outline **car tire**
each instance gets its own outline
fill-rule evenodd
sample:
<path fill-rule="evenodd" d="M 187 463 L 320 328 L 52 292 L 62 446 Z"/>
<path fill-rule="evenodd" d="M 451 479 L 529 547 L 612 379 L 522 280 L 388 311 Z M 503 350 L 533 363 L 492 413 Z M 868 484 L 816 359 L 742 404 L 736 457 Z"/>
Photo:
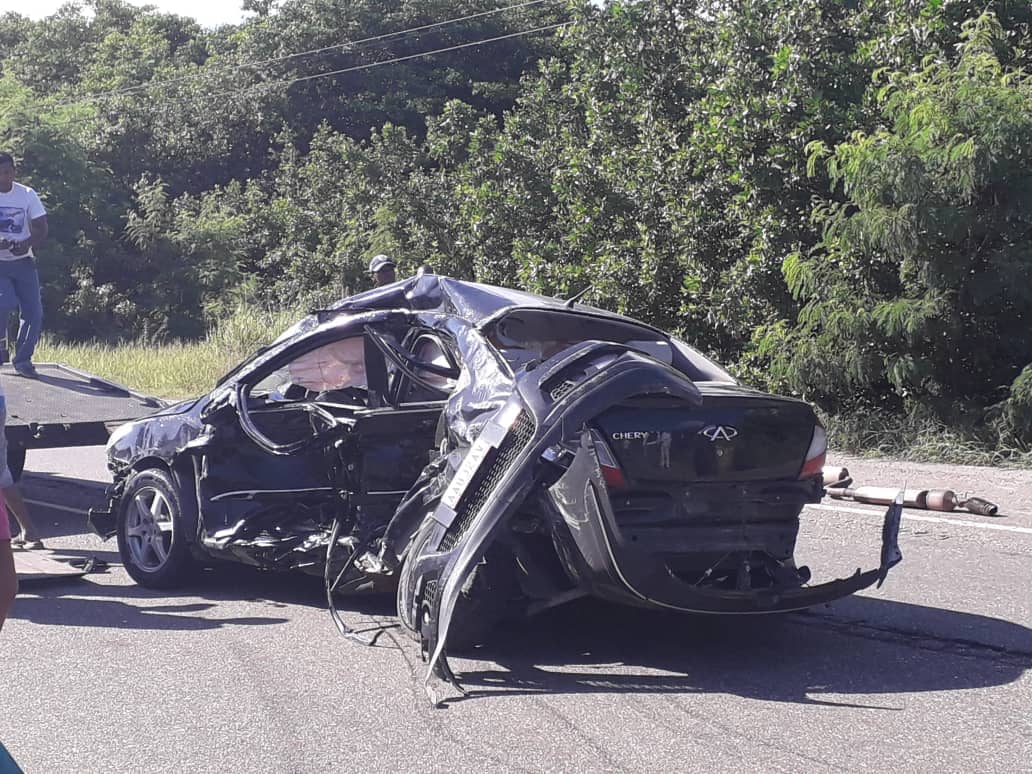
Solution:
<path fill-rule="evenodd" d="M 519 585 L 511 553 L 502 546 L 492 545 L 486 555 L 475 567 L 460 592 L 452 619 L 448 636 L 448 647 L 451 652 L 467 651 L 478 645 L 488 644 L 501 623 L 513 615 L 513 611 L 520 607 L 514 602 L 519 595 Z"/>
<path fill-rule="evenodd" d="M 448 649 L 453 652 L 467 651 L 476 645 L 486 644 L 499 624 L 513 613 L 513 600 L 519 593 L 519 584 L 511 554 L 504 546 L 491 545 L 484 557 L 474 568 L 459 593 L 448 634 Z M 420 600 L 418 610 L 412 611 L 405 609 L 407 588 L 411 585 L 412 557 L 419 555 L 426 543 L 437 530 L 428 516 L 413 537 L 405 554 L 397 590 L 397 610 L 405 630 L 418 640 L 424 635 L 420 632 L 423 616 L 428 612 L 426 600 Z M 415 612 L 416 620 L 409 620 L 409 612 Z"/>
<path fill-rule="evenodd" d="M 190 576 L 193 563 L 185 529 L 186 515 L 181 493 L 166 470 L 159 468 L 148 468 L 133 473 L 127 481 L 118 507 L 117 518 L 117 540 L 120 554 L 126 571 L 140 585 L 151 588 L 166 589 L 181 586 Z"/>

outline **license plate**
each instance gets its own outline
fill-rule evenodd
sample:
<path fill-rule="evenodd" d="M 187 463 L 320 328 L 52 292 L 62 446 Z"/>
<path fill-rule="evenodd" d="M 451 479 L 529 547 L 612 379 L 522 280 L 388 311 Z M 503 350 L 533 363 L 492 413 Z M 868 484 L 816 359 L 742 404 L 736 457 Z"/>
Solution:
<path fill-rule="evenodd" d="M 442 497 L 442 503 L 453 510 L 457 510 L 459 500 L 477 471 L 494 445 L 482 434 L 474 443 L 467 454 Z"/>

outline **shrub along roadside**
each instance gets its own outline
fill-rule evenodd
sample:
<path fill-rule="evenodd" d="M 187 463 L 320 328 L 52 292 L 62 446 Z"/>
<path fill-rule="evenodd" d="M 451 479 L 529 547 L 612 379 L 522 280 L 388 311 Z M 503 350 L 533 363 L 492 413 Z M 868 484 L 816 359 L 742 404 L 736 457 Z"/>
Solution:
<path fill-rule="evenodd" d="M 907 416 L 935 416 L 952 426 L 963 424 L 970 413 L 982 413 L 985 425 L 994 425 L 1001 443 L 1032 443 L 1028 405 L 1016 383 L 1002 413 L 994 409 L 1032 356 L 1032 339 L 1026 322 L 1032 314 L 1032 186 L 1032 74 L 1005 67 L 998 52 L 1007 50 L 1007 35 L 995 17 L 988 14 L 964 23 L 958 62 L 932 62 L 917 73 L 888 73 L 878 99 L 886 128 L 855 135 L 832 149 L 822 143 L 811 143 L 811 172 L 824 166 L 842 199 L 831 198 L 814 208 L 814 221 L 824 229 L 821 243 L 808 255 L 792 255 L 783 262 L 789 289 L 803 305 L 794 328 L 773 327 L 756 348 L 768 354 L 775 385 L 798 392 L 831 412 L 855 412 L 867 401 Z"/>

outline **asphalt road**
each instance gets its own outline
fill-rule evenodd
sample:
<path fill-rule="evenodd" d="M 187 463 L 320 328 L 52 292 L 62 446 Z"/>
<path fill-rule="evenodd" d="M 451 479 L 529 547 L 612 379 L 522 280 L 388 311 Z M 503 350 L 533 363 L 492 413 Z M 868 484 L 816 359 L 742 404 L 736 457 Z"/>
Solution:
<path fill-rule="evenodd" d="M 617 771 L 1028 771 L 1032 757 L 1032 506 L 1032 473 L 847 461 L 860 484 L 954 485 L 1001 502 L 1006 518 L 908 512 L 900 539 L 905 558 L 883 587 L 811 612 L 780 617 L 727 619 L 662 615 L 591 605 L 564 607 L 510 632 L 478 660 L 452 659 L 470 695 L 432 710 L 422 689 L 423 670 L 416 647 L 392 623 L 389 604 L 370 600 L 345 615 L 350 624 L 379 633 L 375 648 L 356 645 L 339 637 L 327 616 L 318 582 L 231 568 L 207 573 L 183 593 L 159 594 L 134 586 L 119 565 L 116 548 L 85 532 L 81 511 L 97 500 L 105 475 L 100 449 L 30 452 L 25 488 L 50 544 L 68 556 L 94 555 L 112 562 L 109 572 L 47 584 L 26 585 L 0 638 L 7 656 L 0 695 L 0 738 L 26 772 Z M 877 563 L 881 508 L 851 504 L 820 506 L 806 510 L 798 556 L 821 578 L 838 577 Z"/>

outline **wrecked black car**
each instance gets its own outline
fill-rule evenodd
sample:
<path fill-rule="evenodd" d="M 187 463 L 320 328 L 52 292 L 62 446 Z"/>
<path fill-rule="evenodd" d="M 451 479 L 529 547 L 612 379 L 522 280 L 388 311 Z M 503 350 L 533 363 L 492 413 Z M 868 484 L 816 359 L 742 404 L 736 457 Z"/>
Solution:
<path fill-rule="evenodd" d="M 333 592 L 396 589 L 398 618 L 422 643 L 437 673 L 448 676 L 444 645 L 473 641 L 504 614 L 531 613 L 586 595 L 628 604 L 701 613 L 766 613 L 799 609 L 853 593 L 881 579 L 897 560 L 898 508 L 885 519 L 882 560 L 876 569 L 815 586 L 794 557 L 801 508 L 822 499 L 826 433 L 808 404 L 742 387 L 718 365 L 666 333 L 634 320 L 578 304 L 426 273 L 347 299 L 334 308 L 313 313 L 222 379 L 207 396 L 167 408 L 116 430 L 107 448 L 114 479 L 108 510 L 91 513 L 92 526 L 104 537 L 116 536 L 127 571 L 142 585 L 167 588 L 188 580 L 195 563 L 225 558 L 273 570 L 300 570 L 325 576 L 332 606 Z"/>

